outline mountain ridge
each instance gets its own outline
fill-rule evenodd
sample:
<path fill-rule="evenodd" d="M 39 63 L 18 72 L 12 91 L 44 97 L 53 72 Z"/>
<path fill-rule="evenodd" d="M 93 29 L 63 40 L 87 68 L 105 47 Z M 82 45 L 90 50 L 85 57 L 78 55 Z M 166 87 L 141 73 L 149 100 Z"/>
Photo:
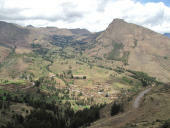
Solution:
<path fill-rule="evenodd" d="M 15 24 L 1 23 L 0 29 L 0 100 L 1 107 L 0 114 L 0 127 L 39 127 L 47 125 L 47 127 L 54 127 L 75 128 L 88 126 L 93 122 L 101 118 L 102 119 L 98 121 L 91 127 L 112 127 L 117 124 L 127 127 L 135 126 L 143 128 L 148 126 L 155 127 L 162 126 L 169 117 L 168 112 L 170 108 L 167 103 L 169 103 L 169 95 L 170 88 L 169 84 L 164 83 L 170 81 L 170 39 L 160 34 L 138 25 L 132 24 L 120 19 L 115 19 L 104 32 L 92 33 L 84 29 L 62 29 L 53 27 L 37 28 L 32 26 L 24 27 Z M 137 93 L 147 88 L 152 88 L 151 91 L 140 101 L 141 105 L 134 111 L 132 115 L 127 113 L 131 108 L 134 100 Z M 115 117 L 109 117 L 117 114 Z M 38 120 L 40 116 L 42 119 Z"/>
<path fill-rule="evenodd" d="M 161 35 L 161 34 L 155 32 L 149 29 L 130 23 L 128 23 L 121 19 L 115 19 L 108 27 L 107 29 L 96 38 L 96 47 L 88 51 L 89 55 L 94 56 L 103 57 L 107 59 L 114 60 L 121 62 L 122 61 L 122 65 L 128 69 L 139 71 L 143 71 L 148 73 L 153 76 L 157 77 L 161 79 L 166 78 L 165 81 L 169 79 L 170 77 L 169 72 L 169 68 L 161 66 L 163 61 L 165 61 L 170 64 L 169 59 L 168 60 L 162 58 L 169 58 L 170 54 L 170 39 Z M 156 72 L 156 70 L 158 70 L 161 72 Z"/>
<path fill-rule="evenodd" d="M 79 42 L 83 42 L 87 45 L 83 48 L 86 51 L 82 53 L 92 57 L 96 56 L 107 60 L 111 60 L 117 63 L 117 66 L 132 70 L 145 72 L 152 76 L 156 77 L 160 80 L 167 82 L 170 78 L 170 68 L 165 65 L 170 65 L 170 39 L 166 37 L 147 28 L 137 25 L 130 23 L 128 23 L 122 19 L 114 19 L 112 23 L 111 22 L 104 32 L 96 33 L 92 33 L 85 29 L 61 29 L 53 27 L 40 28 L 32 27 L 21 27 L 14 24 L 4 22 L 0 22 L 0 43 L 4 45 L 8 45 L 11 47 L 16 47 L 16 49 L 19 53 L 23 53 L 24 51 L 20 52 L 21 49 L 26 48 L 25 51 L 32 51 L 31 44 L 40 44 L 44 47 L 52 47 L 53 44 L 49 43 L 54 41 L 52 36 L 64 36 L 61 38 L 73 38 L 69 41 L 74 43 Z M 79 43 L 78 47 L 82 47 Z"/>

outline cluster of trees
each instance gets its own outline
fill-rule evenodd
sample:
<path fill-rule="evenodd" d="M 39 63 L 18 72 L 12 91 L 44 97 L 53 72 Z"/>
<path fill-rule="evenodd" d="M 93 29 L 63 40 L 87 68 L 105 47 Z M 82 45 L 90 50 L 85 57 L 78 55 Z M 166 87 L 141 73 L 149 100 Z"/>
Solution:
<path fill-rule="evenodd" d="M 20 115 L 15 115 L 13 116 L 14 121 L 8 124 L 6 128 L 48 128 L 76 128 L 80 127 L 89 126 L 91 122 L 95 121 L 95 120 L 99 119 L 99 111 L 102 106 L 92 106 L 91 108 L 77 111 L 78 112 L 74 112 L 70 107 L 72 105 L 67 105 L 68 103 L 66 105 L 58 106 L 51 104 L 51 107 L 44 106 L 44 104 L 40 103 L 39 107 L 34 109 L 31 113 L 31 114 L 25 117 L 25 118 Z"/>
<path fill-rule="evenodd" d="M 166 121 L 165 122 L 160 128 L 170 128 L 170 119 Z"/>
<path fill-rule="evenodd" d="M 119 113 L 124 111 L 124 106 L 123 108 L 124 104 L 124 101 L 125 99 L 123 95 L 120 97 L 121 98 L 115 101 L 114 102 L 111 107 L 111 111 L 110 112 L 111 116 L 113 116 Z"/>
<path fill-rule="evenodd" d="M 41 55 L 46 55 L 49 50 L 50 49 L 44 48 L 39 44 L 36 44 L 32 43 L 31 46 L 31 47 L 35 49 L 33 51 L 38 54 Z"/>
<path fill-rule="evenodd" d="M 52 86 L 56 85 L 56 82 L 54 78 L 52 77 L 41 77 L 36 81 L 35 82 L 35 86 L 38 87 L 43 86 L 41 85 Z"/>
<path fill-rule="evenodd" d="M 8 106 L 9 103 L 13 102 L 22 103 L 26 103 L 26 104 L 35 108 L 40 108 L 53 109 L 53 108 L 56 104 L 60 104 L 62 99 L 69 99 L 69 96 L 68 91 L 61 90 L 60 92 L 60 90 L 56 90 L 56 93 L 52 95 L 49 95 L 41 93 L 42 92 L 38 93 L 34 92 L 34 91 L 30 93 L 31 92 L 25 92 L 27 93 L 21 92 L 5 92 L 0 94 L 0 100 L 1 101 L 2 101 L 2 103 L 1 102 L 0 102 L 0 107 L 3 102 L 4 104 L 4 106 Z M 59 93 L 62 93 L 63 95 L 64 96 L 59 96 Z M 62 91 L 64 92 L 61 92 Z"/>
<path fill-rule="evenodd" d="M 103 68 L 109 70 L 113 70 L 113 68 L 112 67 L 108 67 L 103 65 L 98 65 L 98 67 Z"/>
<path fill-rule="evenodd" d="M 38 54 L 41 55 L 46 55 L 49 50 L 50 49 L 44 48 L 39 44 L 36 44 L 32 43 L 31 46 L 31 47 L 35 49 L 33 51 Z"/>
<path fill-rule="evenodd" d="M 32 43 L 31 46 L 33 48 L 40 48 L 43 47 L 39 44 Z"/>
<path fill-rule="evenodd" d="M 56 98 L 60 92 L 56 92 L 55 97 L 48 95 L 48 96 L 42 93 L 38 93 L 34 92 L 30 93 L 28 92 L 24 93 L 20 92 L 3 92 L 5 93 L 0 93 L 0 107 L 5 109 L 9 109 L 11 107 L 9 107 L 13 102 L 18 103 L 24 103 L 28 105 L 33 107 L 34 109 L 31 113 L 31 114 L 25 117 L 22 117 L 22 115 L 13 115 L 13 119 L 12 120 L 7 126 L 7 128 L 38 128 L 36 127 L 43 128 L 47 128 L 45 127 L 53 128 L 57 127 L 66 128 L 77 128 L 81 126 L 86 126 L 90 125 L 90 123 L 98 119 L 99 119 L 99 110 L 105 105 L 96 105 L 76 112 L 71 108 L 71 104 L 68 101 L 64 103 L 62 102 L 57 102 Z M 64 93 L 68 94 L 68 90 L 64 90 L 63 94 Z"/>
<path fill-rule="evenodd" d="M 133 80 L 130 79 L 124 76 L 123 78 L 122 76 L 122 80 L 127 83 L 131 85 L 132 83 L 133 85 Z"/>
<path fill-rule="evenodd" d="M 115 102 L 112 106 L 111 109 L 111 116 L 113 116 L 119 113 L 119 112 L 123 112 L 123 108 L 122 104 L 119 104 Z"/>
<path fill-rule="evenodd" d="M 45 48 L 40 48 L 33 50 L 34 52 L 40 55 L 46 55 L 48 53 L 49 49 Z"/>
<path fill-rule="evenodd" d="M 52 35 L 52 40 L 54 41 L 50 42 L 50 43 L 57 46 L 64 48 L 68 46 L 71 46 L 76 48 L 76 50 L 80 50 L 81 51 L 86 49 L 87 48 L 86 44 L 87 46 L 87 42 L 83 41 L 79 40 L 81 41 L 77 40 L 76 40 L 71 36 L 62 36 L 54 35 L 53 37 Z M 81 48 L 80 46 L 81 44 Z"/>
<path fill-rule="evenodd" d="M 134 75 L 131 77 L 135 77 L 134 78 L 139 80 L 143 83 L 141 84 L 145 87 L 153 84 L 155 83 L 156 85 L 158 82 L 155 77 L 152 77 L 148 75 L 148 74 L 143 72 L 135 71 L 127 70 Z"/>
<path fill-rule="evenodd" d="M 114 71 L 120 74 L 125 72 L 126 71 L 122 68 L 120 67 L 116 67 L 118 68 L 114 69 Z"/>
<path fill-rule="evenodd" d="M 63 48 L 69 45 L 71 45 L 69 44 L 73 42 L 73 37 L 71 36 L 61 36 L 56 35 L 52 36 L 53 43 L 52 41 L 51 44 L 52 44 Z"/>
<path fill-rule="evenodd" d="M 28 80 L 32 82 L 35 76 L 32 72 L 23 72 L 20 76 L 21 79 Z"/>

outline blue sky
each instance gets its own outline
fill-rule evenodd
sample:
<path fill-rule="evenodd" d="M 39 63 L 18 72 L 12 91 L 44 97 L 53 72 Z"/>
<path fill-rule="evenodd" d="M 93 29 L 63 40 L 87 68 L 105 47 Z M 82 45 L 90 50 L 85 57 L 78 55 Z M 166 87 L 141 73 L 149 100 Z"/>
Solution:
<path fill-rule="evenodd" d="M 137 0 L 141 2 L 141 3 L 154 2 L 163 2 L 165 5 L 170 6 L 170 0 Z"/>

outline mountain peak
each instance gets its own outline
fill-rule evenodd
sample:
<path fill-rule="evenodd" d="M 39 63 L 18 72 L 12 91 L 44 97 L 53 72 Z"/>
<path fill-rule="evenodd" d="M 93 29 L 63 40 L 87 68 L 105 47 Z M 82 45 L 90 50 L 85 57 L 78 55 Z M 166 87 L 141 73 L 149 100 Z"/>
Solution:
<path fill-rule="evenodd" d="M 121 19 L 114 19 L 113 21 L 104 32 L 103 32 L 96 38 L 97 46 L 91 54 L 101 57 L 103 57 L 107 59 L 120 61 L 120 60 L 125 64 L 127 69 L 146 72 L 153 76 L 163 80 L 163 81 L 167 81 L 170 77 L 170 76 L 164 74 L 169 74 L 169 69 L 167 68 L 162 67 L 162 62 L 167 61 L 166 63 L 169 63 L 168 62 L 165 58 L 169 57 L 170 39 L 167 38 L 158 33 L 144 27 L 131 23 L 129 23 Z M 155 72 L 159 70 L 159 73 Z M 150 60 L 154 60 L 155 61 L 150 61 Z"/>
<path fill-rule="evenodd" d="M 116 24 L 117 25 L 127 23 L 124 19 L 123 19 L 115 18 L 117 19 L 113 19 L 113 20 L 108 27 L 109 27 Z"/>
<path fill-rule="evenodd" d="M 122 28 L 120 29 L 125 29 L 127 25 L 128 27 L 129 24 L 125 21 L 123 20 L 125 19 L 121 19 L 118 18 L 114 19 L 113 20 L 109 25 L 106 30 L 107 31 L 111 32 L 113 29 L 120 30 L 118 29 Z M 116 30 L 114 30 L 114 31 L 115 31 Z"/>
<path fill-rule="evenodd" d="M 124 19 L 121 19 L 117 18 L 113 20 L 112 23 L 116 23 L 125 22 Z"/>

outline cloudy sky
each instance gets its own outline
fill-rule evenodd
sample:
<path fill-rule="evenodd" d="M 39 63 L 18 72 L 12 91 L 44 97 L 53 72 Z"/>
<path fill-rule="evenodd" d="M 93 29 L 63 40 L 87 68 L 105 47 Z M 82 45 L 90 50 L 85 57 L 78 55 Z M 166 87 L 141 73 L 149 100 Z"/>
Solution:
<path fill-rule="evenodd" d="M 93 32 L 98 31 L 104 30 L 114 18 L 120 18 L 132 23 L 135 23 L 149 28 L 155 31 L 162 33 L 166 32 L 170 32 L 170 0 L 0 0 L 0 20 L 19 24 L 24 26 L 30 24 L 34 26 L 40 27 L 47 26 L 53 26 L 61 28 L 85 28 Z"/>

